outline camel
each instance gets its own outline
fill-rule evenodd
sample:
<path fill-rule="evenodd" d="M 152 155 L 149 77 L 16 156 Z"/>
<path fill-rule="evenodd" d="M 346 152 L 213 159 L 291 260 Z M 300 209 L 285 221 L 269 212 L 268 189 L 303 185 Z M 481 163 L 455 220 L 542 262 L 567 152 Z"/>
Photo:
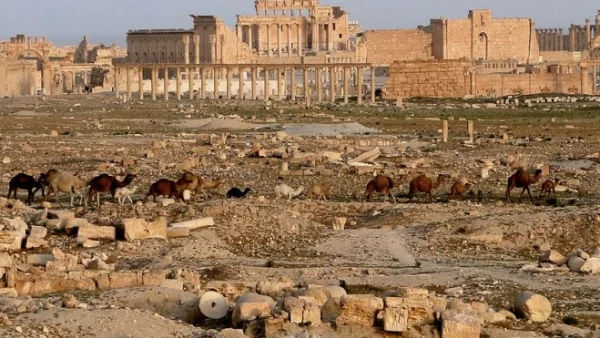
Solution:
<path fill-rule="evenodd" d="M 376 192 L 385 195 L 389 196 L 390 199 L 396 204 L 396 200 L 391 191 L 394 187 L 395 183 L 392 178 L 384 175 L 377 175 L 375 178 L 368 182 L 365 191 L 363 200 L 369 201 L 370 202 L 375 191 Z"/>
<path fill-rule="evenodd" d="M 416 194 L 416 193 L 420 192 L 425 194 L 429 196 L 429 200 L 431 201 L 433 200 L 432 195 L 432 191 L 438 187 L 445 182 L 447 175 L 438 175 L 437 181 L 433 182 L 431 178 L 430 178 L 425 175 L 420 175 L 412 180 L 409 184 L 409 199 L 412 200 Z"/>
<path fill-rule="evenodd" d="M 506 198 L 506 202 L 511 201 L 510 195 L 511 191 L 515 188 L 523 188 L 519 198 L 519 203 L 521 202 L 524 192 L 527 191 L 530 199 L 531 203 L 533 203 L 533 199 L 530 191 L 529 186 L 538 182 L 542 176 L 542 169 L 537 169 L 533 177 L 523 169 L 519 169 L 518 171 L 509 177 L 507 181 Z"/>
<path fill-rule="evenodd" d="M 464 193 L 466 193 L 471 188 L 471 184 L 470 183 L 462 184 L 461 182 L 457 182 L 451 187 L 450 198 L 457 197 L 462 201 L 464 198 Z"/>
<path fill-rule="evenodd" d="M 302 186 L 295 190 L 291 187 L 285 184 L 280 184 L 282 185 L 278 185 L 275 189 L 276 198 L 277 200 L 282 197 L 287 197 L 289 201 L 293 198 L 300 196 L 304 191 L 304 187 Z"/>
<path fill-rule="evenodd" d="M 538 198 L 542 198 L 543 194 L 547 194 L 545 199 L 547 199 L 551 198 L 550 197 L 551 192 L 556 200 L 556 190 L 555 192 L 556 187 L 560 184 L 560 180 L 559 179 L 555 179 L 555 181 L 550 180 L 546 180 L 542 185 L 539 196 Z"/>
<path fill-rule="evenodd" d="M 127 174 L 123 181 L 119 181 L 116 177 L 105 174 L 103 174 L 96 177 L 92 178 L 88 184 L 88 195 L 87 202 L 91 202 L 95 196 L 97 199 L 97 206 L 100 207 L 100 193 L 105 192 L 110 192 L 113 201 L 114 203 L 116 189 L 128 186 L 132 182 L 136 175 L 132 174 Z"/>

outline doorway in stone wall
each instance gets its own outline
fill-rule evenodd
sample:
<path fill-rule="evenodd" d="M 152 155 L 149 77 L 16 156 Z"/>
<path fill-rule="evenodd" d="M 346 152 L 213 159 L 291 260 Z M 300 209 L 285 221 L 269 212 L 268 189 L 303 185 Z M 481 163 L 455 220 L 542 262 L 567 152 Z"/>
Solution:
<path fill-rule="evenodd" d="M 488 35 L 482 32 L 478 36 L 475 42 L 473 59 L 478 60 L 487 60 L 488 58 Z"/>

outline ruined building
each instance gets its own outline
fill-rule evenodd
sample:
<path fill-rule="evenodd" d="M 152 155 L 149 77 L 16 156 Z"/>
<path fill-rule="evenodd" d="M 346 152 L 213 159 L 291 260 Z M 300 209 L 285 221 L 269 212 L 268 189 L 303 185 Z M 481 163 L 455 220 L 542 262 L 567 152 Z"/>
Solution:
<path fill-rule="evenodd" d="M 255 4 L 256 15 L 238 15 L 236 29 L 229 27 L 217 17 L 208 15 L 192 15 L 193 29 L 164 29 L 130 30 L 127 35 L 128 63 L 174 63 L 195 64 L 218 63 L 231 64 L 279 62 L 273 59 L 287 59 L 280 62 L 299 62 L 300 57 L 322 57 L 338 53 L 347 52 L 344 56 L 350 60 L 353 56 L 355 30 L 351 31 L 348 13 L 340 7 L 326 6 L 320 5 L 318 0 L 257 0 Z"/>

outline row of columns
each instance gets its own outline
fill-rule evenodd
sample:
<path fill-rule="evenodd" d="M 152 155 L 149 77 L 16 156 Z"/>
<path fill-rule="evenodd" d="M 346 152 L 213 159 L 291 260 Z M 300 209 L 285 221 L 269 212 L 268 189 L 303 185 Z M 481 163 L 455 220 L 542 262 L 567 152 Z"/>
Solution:
<path fill-rule="evenodd" d="M 536 30 L 538 38 L 539 46 L 541 51 L 560 51 L 564 50 L 564 39 L 563 32 L 562 28 L 560 29 L 540 29 Z"/>
<path fill-rule="evenodd" d="M 237 29 L 237 34 L 239 39 L 246 42 L 253 51 L 255 49 L 261 53 L 263 42 L 266 46 L 267 54 L 270 58 L 273 54 L 273 44 L 271 40 L 271 27 L 274 26 L 277 32 L 276 50 L 279 57 L 283 56 L 283 52 L 284 46 L 287 46 L 287 52 L 288 56 L 292 55 L 293 48 L 292 37 L 293 26 L 296 26 L 296 31 L 297 35 L 296 40 L 296 55 L 301 56 L 303 55 L 304 43 L 302 25 L 300 24 L 283 24 L 276 23 L 272 24 L 238 24 Z M 282 30 L 284 26 L 287 26 L 285 40 L 285 44 L 283 43 Z M 261 32 L 265 32 L 267 42 L 260 41 Z M 256 29 L 256 41 L 254 41 L 255 35 L 255 27 Z M 243 39 L 245 35 L 247 39 Z"/>
<path fill-rule="evenodd" d="M 569 51 L 580 51 L 589 50 L 592 37 L 592 28 L 589 19 L 586 19 L 586 26 L 571 25 L 569 29 Z M 595 35 L 599 33 L 596 29 Z"/>
<path fill-rule="evenodd" d="M 155 66 L 151 68 L 151 100 L 157 100 L 157 91 L 159 70 L 163 71 L 164 90 L 163 94 L 164 100 L 169 100 L 169 69 L 176 69 L 176 88 L 175 95 L 177 100 L 181 100 L 182 69 L 187 70 L 189 85 L 189 91 L 188 96 L 190 100 L 206 98 L 207 90 L 207 72 L 212 69 L 214 84 L 214 98 L 219 99 L 219 74 L 226 74 L 226 99 L 232 99 L 233 72 L 237 72 L 239 76 L 239 82 L 238 99 L 243 99 L 245 82 L 242 73 L 248 69 L 251 69 L 251 97 L 254 101 L 258 97 L 257 86 L 259 67 L 264 71 L 264 101 L 270 100 L 270 91 L 271 71 L 276 72 L 277 86 L 277 95 L 280 100 L 288 94 L 294 102 L 298 96 L 296 78 L 297 70 L 303 69 L 303 80 L 304 98 L 307 106 L 311 106 L 311 95 L 316 94 L 316 102 L 323 102 L 323 76 L 326 71 L 329 78 L 329 98 L 331 102 L 335 102 L 338 96 L 336 91 L 339 84 L 338 73 L 343 79 L 343 97 L 344 103 L 349 103 L 351 73 L 355 73 L 355 84 L 358 104 L 363 104 L 363 92 L 364 72 L 365 68 L 371 68 L 370 102 L 375 103 L 376 79 L 375 67 L 359 65 L 332 65 L 318 66 L 273 66 L 233 67 L 229 66 L 207 67 Z M 132 67 L 117 67 L 114 82 L 115 93 L 116 97 L 121 97 L 120 78 L 125 72 L 126 82 L 126 96 L 129 100 L 132 96 Z M 144 99 L 144 86 L 143 71 L 146 67 L 138 66 L 138 93 L 140 101 Z M 201 83 L 199 95 L 194 97 L 194 74 L 198 74 L 199 71 Z M 316 93 L 311 92 L 310 77 L 311 70 L 315 73 Z M 290 90 L 287 94 L 283 79 L 284 73 L 286 82 L 289 78 Z"/>

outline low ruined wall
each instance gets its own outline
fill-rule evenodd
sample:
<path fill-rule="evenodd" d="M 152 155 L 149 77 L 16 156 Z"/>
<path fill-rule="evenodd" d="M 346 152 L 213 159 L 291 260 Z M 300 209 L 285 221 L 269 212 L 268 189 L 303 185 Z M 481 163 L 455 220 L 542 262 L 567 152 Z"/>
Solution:
<path fill-rule="evenodd" d="M 14 60 L 0 59 L 0 97 L 11 96 L 34 95 L 37 85 L 36 83 L 37 71 L 35 62 Z"/>
<path fill-rule="evenodd" d="M 472 67 L 472 63 L 468 61 L 458 60 L 445 60 L 441 61 L 405 62 L 394 62 L 390 68 L 390 73 L 386 87 L 387 97 L 394 98 L 398 96 L 405 97 L 414 97 L 418 96 L 431 97 L 441 97 L 445 98 L 456 97 L 462 97 L 470 94 L 470 75 L 468 72 Z"/>
<path fill-rule="evenodd" d="M 493 97 L 514 94 L 564 93 L 574 94 L 582 93 L 581 86 L 581 74 L 558 74 L 544 73 L 542 74 L 478 74 L 476 78 L 475 92 L 474 95 L 479 96 L 489 96 Z"/>
<path fill-rule="evenodd" d="M 586 93 L 587 88 L 591 88 L 591 80 L 582 88 L 581 74 L 577 73 L 510 74 L 475 74 L 472 62 L 464 60 L 446 60 L 442 61 L 404 62 L 395 62 L 390 68 L 390 75 L 386 87 L 386 93 L 388 98 L 424 96 L 424 97 L 451 98 L 469 96 L 484 96 L 493 97 L 518 94 L 560 93 L 571 94 Z"/>
<path fill-rule="evenodd" d="M 410 30 L 401 29 L 397 30 L 374 30 L 365 32 L 359 48 L 366 49 L 367 62 L 379 65 L 389 65 L 395 61 L 416 60 L 426 60 L 433 59 L 432 52 L 432 34 L 416 29 Z"/>

